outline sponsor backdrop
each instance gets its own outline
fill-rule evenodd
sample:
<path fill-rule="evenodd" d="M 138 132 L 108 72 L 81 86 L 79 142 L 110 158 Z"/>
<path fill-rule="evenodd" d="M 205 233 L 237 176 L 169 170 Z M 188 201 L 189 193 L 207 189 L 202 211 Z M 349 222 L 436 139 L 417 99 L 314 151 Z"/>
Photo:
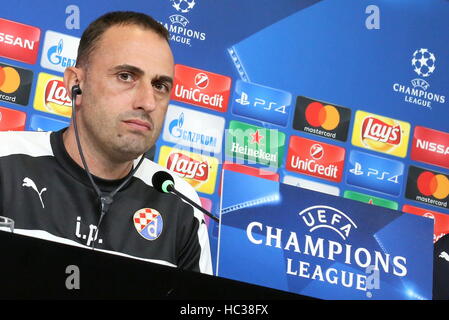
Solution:
<path fill-rule="evenodd" d="M 103 13 L 113 10 L 137 10 L 150 14 L 168 29 L 176 63 L 175 84 L 163 131 L 152 155 L 155 161 L 185 177 L 198 191 L 204 206 L 219 215 L 221 175 L 223 168 L 383 207 L 429 217 L 435 221 L 434 242 L 449 231 L 449 101 L 449 42 L 447 31 L 449 27 L 449 2 L 441 0 L 415 0 L 399 1 L 377 0 L 323 0 L 279 1 L 257 0 L 181 0 L 127 1 L 99 0 L 23 1 L 3 2 L 0 17 L 0 130 L 56 130 L 67 126 L 71 115 L 70 100 L 61 80 L 65 67 L 74 65 L 79 38 L 88 23 Z M 214 264 L 218 237 L 218 224 L 208 220 Z"/>
<path fill-rule="evenodd" d="M 395 211 L 296 187 L 236 172 L 225 170 L 223 176 L 223 193 L 219 245 L 219 255 L 217 261 L 217 275 L 324 299 L 432 299 L 433 229 L 433 220 Z"/>

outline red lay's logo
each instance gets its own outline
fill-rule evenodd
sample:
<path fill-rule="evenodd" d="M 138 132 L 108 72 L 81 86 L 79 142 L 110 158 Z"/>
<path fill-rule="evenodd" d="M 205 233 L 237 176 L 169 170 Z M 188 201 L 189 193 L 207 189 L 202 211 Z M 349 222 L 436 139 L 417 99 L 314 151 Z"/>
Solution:
<path fill-rule="evenodd" d="M 407 153 L 411 125 L 407 122 L 369 113 L 361 110 L 356 111 L 352 139 L 352 144 L 359 147 L 404 158 Z"/>
<path fill-rule="evenodd" d="M 362 128 L 362 139 L 368 139 L 385 143 L 392 145 L 399 145 L 401 142 L 401 127 L 398 125 L 392 125 L 379 119 L 372 117 L 368 117 L 363 121 Z"/>
<path fill-rule="evenodd" d="M 210 109 L 221 112 L 226 112 L 227 109 L 231 86 L 231 78 L 226 76 L 221 75 L 181 65 L 175 65 L 175 74 L 174 89 L 172 92 L 172 99 L 178 101 Z"/>
<path fill-rule="evenodd" d="M 67 91 L 64 85 L 63 81 L 62 81 L 54 79 L 49 81 L 48 82 L 45 89 L 45 102 L 46 104 L 50 103 L 54 103 L 71 107 L 71 100 L 68 95 Z"/>
<path fill-rule="evenodd" d="M 181 153 L 172 153 L 169 157 L 167 163 L 167 168 L 172 171 L 180 174 L 186 178 L 190 179 L 194 179 L 200 181 L 207 181 L 209 174 L 209 167 L 206 161 L 201 162 Z"/>

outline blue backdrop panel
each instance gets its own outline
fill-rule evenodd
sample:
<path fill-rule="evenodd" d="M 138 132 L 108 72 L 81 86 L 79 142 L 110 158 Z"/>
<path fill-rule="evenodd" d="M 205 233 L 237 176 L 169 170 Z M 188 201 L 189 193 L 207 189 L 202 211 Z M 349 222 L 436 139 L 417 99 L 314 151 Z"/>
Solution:
<path fill-rule="evenodd" d="M 279 167 L 269 167 L 248 161 L 242 164 L 271 171 L 279 176 L 279 180 L 298 181 L 299 186 L 320 183 L 320 189 L 336 190 L 341 197 L 357 194 L 364 194 L 353 198 L 377 204 L 379 200 L 401 210 L 406 205 L 448 215 L 449 188 L 443 182 L 434 195 L 420 196 L 416 179 L 408 176 L 411 165 L 440 175 L 440 181 L 449 181 L 449 167 L 440 164 L 449 162 L 449 139 L 437 140 L 429 134 L 418 151 L 425 155 L 411 160 L 411 150 L 417 148 L 413 138 L 416 126 L 439 131 L 449 138 L 449 105 L 448 99 L 449 71 L 449 2 L 444 0 L 358 0 L 279 0 L 219 0 L 215 1 L 199 0 L 96 0 L 44 0 L 38 1 L 16 0 L 3 2 L 0 17 L 8 22 L 0 24 L 0 73 L 10 66 L 26 77 L 14 93 L 4 93 L 13 87 L 10 68 L 6 71 L 8 84 L 0 83 L 0 130 L 23 128 L 27 130 L 58 130 L 70 122 L 70 108 L 60 82 L 64 65 L 76 59 L 76 50 L 72 48 L 88 24 L 100 15 L 113 10 L 134 10 L 150 14 L 170 31 L 170 42 L 177 64 L 198 70 L 208 76 L 218 75 L 230 78 L 231 84 L 226 112 L 209 109 L 197 103 L 185 103 L 174 97 L 170 104 L 220 118 L 225 123 L 223 131 L 206 124 L 197 132 L 187 123 L 183 124 L 193 135 L 207 132 L 210 136 L 222 139 L 222 150 L 214 153 L 194 146 L 177 145 L 160 137 L 151 153 L 157 162 L 160 158 L 162 147 L 186 150 L 218 159 L 205 182 L 190 180 L 215 215 L 219 216 L 222 162 L 242 163 L 240 159 L 227 156 L 225 143 L 231 121 L 237 121 L 261 128 L 279 131 L 285 138 Z M 304 174 L 287 169 L 291 136 L 314 140 L 319 149 L 326 143 L 346 149 L 341 182 L 330 182 L 312 174 Z M 8 27 L 15 23 L 38 28 L 40 35 L 34 62 L 21 60 L 4 50 L 10 45 L 7 35 L 17 38 L 19 29 Z M 355 119 L 359 111 L 374 116 L 378 130 L 366 131 L 370 135 L 394 128 L 399 123 L 408 123 L 410 128 L 400 128 L 401 138 L 391 144 L 364 139 L 359 131 L 366 127 L 365 119 Z M 313 108 L 302 107 L 308 121 L 316 122 L 315 128 L 323 134 L 311 134 L 295 126 L 298 96 L 317 102 Z M 350 176 L 356 165 L 350 162 L 352 151 L 365 152 L 365 158 L 382 157 L 384 161 L 358 162 L 369 175 Z M 380 165 L 385 162 L 394 163 L 401 173 L 393 186 L 380 179 L 389 175 Z M 210 220 L 208 225 L 214 264 L 217 256 L 218 224 Z M 329 134 L 340 129 L 344 109 L 346 139 L 332 139 Z M 59 55 L 66 58 L 57 68 L 44 60 Z M 26 104 L 15 103 L 9 97 L 15 94 L 23 96 L 25 90 L 28 95 Z M 242 132 L 242 141 L 252 148 L 251 137 Z M 416 195 L 405 197 L 406 190 L 416 190 Z M 400 144 L 402 155 L 398 157 L 395 142 Z M 256 143 L 266 143 L 261 133 Z M 432 163 L 433 155 L 438 156 L 440 162 Z M 362 140 L 358 145 L 352 143 L 355 138 Z M 325 149 L 320 162 L 328 157 Z M 449 230 L 449 226 L 440 226 L 440 230 Z M 23 41 L 32 36 L 24 33 Z M 436 201 L 442 202 L 440 206 L 431 205 Z M 379 183 L 371 184 L 372 179 L 378 179 Z M 208 89 L 215 91 L 212 83 Z"/>

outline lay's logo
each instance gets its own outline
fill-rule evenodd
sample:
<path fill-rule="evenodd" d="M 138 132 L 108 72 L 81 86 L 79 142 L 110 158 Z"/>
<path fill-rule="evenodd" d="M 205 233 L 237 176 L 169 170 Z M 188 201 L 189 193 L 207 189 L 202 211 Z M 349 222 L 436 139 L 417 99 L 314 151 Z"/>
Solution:
<path fill-rule="evenodd" d="M 45 90 L 45 102 L 46 104 L 50 103 L 54 103 L 71 107 L 71 100 L 64 85 L 63 81 L 62 81 L 54 79 L 49 81 L 48 80 Z"/>
<path fill-rule="evenodd" d="M 206 161 L 198 161 L 192 158 L 181 153 L 172 153 L 169 157 L 167 164 L 167 168 L 172 171 L 178 173 L 184 177 L 184 178 L 193 179 L 201 181 L 206 181 L 209 175 L 208 164 Z"/>
<path fill-rule="evenodd" d="M 35 109 L 40 111 L 70 118 L 72 113 L 71 100 L 65 87 L 62 77 L 46 73 L 39 73 L 34 101 L 33 105 Z"/>
<path fill-rule="evenodd" d="M 194 187 L 196 191 L 208 194 L 214 194 L 219 162 L 217 158 L 203 155 L 200 154 L 166 146 L 161 146 L 159 154 L 158 163 L 181 177 Z"/>
<path fill-rule="evenodd" d="M 401 127 L 398 125 L 395 126 L 383 121 L 373 117 L 368 117 L 364 119 L 362 126 L 362 139 L 369 139 L 375 141 L 383 142 L 392 145 L 399 145 L 401 141 Z"/>
<path fill-rule="evenodd" d="M 410 132 L 410 124 L 407 122 L 397 120 L 357 110 L 354 124 L 354 128 L 352 138 L 352 144 L 364 148 L 400 157 L 405 157 L 407 153 L 408 144 Z"/>

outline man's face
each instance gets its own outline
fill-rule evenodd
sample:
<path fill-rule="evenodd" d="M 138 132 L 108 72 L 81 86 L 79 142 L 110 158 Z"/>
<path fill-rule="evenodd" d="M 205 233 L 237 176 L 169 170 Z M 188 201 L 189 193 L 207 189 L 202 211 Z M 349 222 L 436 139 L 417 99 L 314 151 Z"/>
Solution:
<path fill-rule="evenodd" d="M 146 152 L 155 142 L 160 134 L 170 97 L 172 86 L 174 67 L 173 57 L 167 41 L 152 31 L 132 25 L 128 26 L 113 26 L 104 33 L 89 57 L 88 63 L 83 69 L 85 76 L 82 85 L 81 106 L 79 114 L 79 126 L 88 134 L 87 138 L 92 148 L 98 148 L 114 161 L 129 161 Z"/>

